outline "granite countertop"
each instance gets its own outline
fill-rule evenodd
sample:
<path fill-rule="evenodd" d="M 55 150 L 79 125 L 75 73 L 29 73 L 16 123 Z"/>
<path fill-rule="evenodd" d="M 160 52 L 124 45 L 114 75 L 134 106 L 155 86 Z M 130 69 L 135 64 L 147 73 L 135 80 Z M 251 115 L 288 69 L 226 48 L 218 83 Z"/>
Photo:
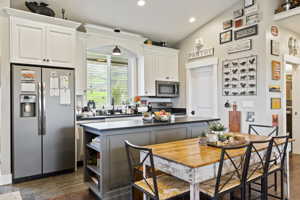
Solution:
<path fill-rule="evenodd" d="M 141 114 L 121 114 L 117 115 L 111 115 L 95 116 L 89 116 L 85 117 L 77 116 L 77 121 L 82 121 L 97 120 L 102 120 L 114 118 L 121 118 L 134 117 L 138 117 L 143 115 Z"/>
<path fill-rule="evenodd" d="M 85 128 L 92 129 L 100 131 L 106 131 L 124 129 L 145 128 L 149 127 L 162 126 L 169 126 L 181 124 L 194 123 L 204 122 L 215 121 L 219 120 L 219 118 L 209 118 L 189 117 L 178 117 L 174 122 L 168 121 L 170 122 L 153 122 L 155 121 L 149 122 L 145 122 L 142 120 L 131 120 L 125 121 L 105 122 L 92 123 L 84 124 L 80 124 Z"/>

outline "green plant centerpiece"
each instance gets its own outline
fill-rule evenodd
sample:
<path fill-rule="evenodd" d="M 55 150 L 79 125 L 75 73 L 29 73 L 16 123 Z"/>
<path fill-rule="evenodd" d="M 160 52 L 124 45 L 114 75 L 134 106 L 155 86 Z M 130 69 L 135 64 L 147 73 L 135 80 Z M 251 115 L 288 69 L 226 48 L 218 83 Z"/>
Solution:
<path fill-rule="evenodd" d="M 215 123 L 211 123 L 209 127 L 210 132 L 213 134 L 220 135 L 224 135 L 224 133 L 226 130 L 225 126 L 219 122 L 213 122 Z"/>

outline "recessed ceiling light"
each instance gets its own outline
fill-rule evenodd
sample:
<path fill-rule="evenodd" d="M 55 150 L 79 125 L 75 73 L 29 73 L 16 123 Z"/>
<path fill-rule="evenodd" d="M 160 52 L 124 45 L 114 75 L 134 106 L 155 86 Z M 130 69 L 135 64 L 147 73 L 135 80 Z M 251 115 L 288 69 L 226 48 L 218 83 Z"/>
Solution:
<path fill-rule="evenodd" d="M 192 16 L 189 20 L 190 23 L 194 23 L 196 20 L 197 19 L 193 17 Z"/>
<path fill-rule="evenodd" d="M 137 5 L 143 7 L 141 6 L 145 6 L 146 2 L 145 0 L 138 0 Z"/>

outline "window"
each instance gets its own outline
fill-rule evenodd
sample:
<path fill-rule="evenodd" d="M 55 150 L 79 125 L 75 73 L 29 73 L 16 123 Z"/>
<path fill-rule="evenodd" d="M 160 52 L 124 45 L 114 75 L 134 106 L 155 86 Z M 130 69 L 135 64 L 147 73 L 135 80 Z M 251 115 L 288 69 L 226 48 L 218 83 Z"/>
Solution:
<path fill-rule="evenodd" d="M 88 56 L 87 65 L 87 83 L 88 87 L 87 94 L 87 100 L 94 100 L 98 106 L 111 105 L 113 97 L 116 105 L 120 105 L 128 102 L 129 94 L 129 78 L 128 59 L 124 58 L 107 56 L 99 56 L 98 54 L 96 59 L 95 56 Z"/>

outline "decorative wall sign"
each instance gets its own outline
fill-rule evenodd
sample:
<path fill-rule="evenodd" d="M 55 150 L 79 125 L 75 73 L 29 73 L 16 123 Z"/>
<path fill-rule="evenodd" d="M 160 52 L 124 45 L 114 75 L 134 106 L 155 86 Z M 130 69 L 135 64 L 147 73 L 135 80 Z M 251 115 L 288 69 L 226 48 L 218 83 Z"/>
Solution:
<path fill-rule="evenodd" d="M 234 26 L 236 27 L 234 28 L 239 28 L 243 26 L 243 19 L 242 18 L 240 19 L 235 20 Z"/>
<path fill-rule="evenodd" d="M 237 59 L 223 61 L 223 96 L 255 96 L 257 93 L 257 56 L 252 56 L 248 57 L 245 57 Z"/>
<path fill-rule="evenodd" d="M 258 34 L 258 26 L 257 24 L 255 25 L 241 29 L 238 30 L 234 32 L 235 41 L 236 40 L 237 40 L 248 37 L 254 36 Z"/>
<path fill-rule="evenodd" d="M 274 110 L 281 109 L 281 98 L 271 98 L 271 109 Z"/>
<path fill-rule="evenodd" d="M 253 6 L 255 4 L 254 0 L 244 0 L 244 7 L 247 8 Z"/>
<path fill-rule="evenodd" d="M 235 10 L 233 13 L 234 18 L 239 18 L 243 16 L 244 14 L 244 10 L 242 9 L 237 9 L 239 10 Z"/>
<path fill-rule="evenodd" d="M 280 85 L 270 85 L 269 88 L 269 92 L 280 93 L 281 91 Z"/>
<path fill-rule="evenodd" d="M 279 30 L 278 26 L 273 25 L 271 28 L 271 32 L 272 36 L 277 37 L 279 34 Z"/>
<path fill-rule="evenodd" d="M 223 29 L 226 30 L 232 28 L 233 24 L 233 21 L 232 20 L 228 20 L 224 22 L 223 23 Z"/>
<path fill-rule="evenodd" d="M 236 44 L 232 44 L 227 47 L 227 53 L 230 54 L 231 54 L 244 51 L 251 50 L 252 48 L 252 41 L 251 39 L 247 39 L 247 40 L 240 41 L 235 43 Z"/>
<path fill-rule="evenodd" d="M 205 49 L 189 53 L 188 58 L 189 59 L 203 58 L 204 57 L 213 56 L 214 54 L 214 48 L 209 48 L 211 49 Z"/>
<path fill-rule="evenodd" d="M 222 44 L 227 43 L 232 41 L 232 30 L 228 30 L 230 31 L 227 31 L 220 33 L 220 44 Z"/>
<path fill-rule="evenodd" d="M 280 80 L 281 78 L 281 63 L 278 61 L 274 61 L 273 59 L 272 64 L 272 80 Z"/>
<path fill-rule="evenodd" d="M 277 114 L 273 114 L 272 117 L 272 126 L 279 126 L 279 115 Z"/>
<path fill-rule="evenodd" d="M 271 55 L 278 56 L 280 55 L 280 42 L 275 40 L 271 40 Z"/>
<path fill-rule="evenodd" d="M 259 18 L 259 14 L 254 14 L 252 15 L 246 16 L 246 23 L 247 25 L 251 25 L 259 23 L 260 19 Z"/>
<path fill-rule="evenodd" d="M 247 122 L 255 122 L 255 112 L 247 112 L 246 121 Z"/>
<path fill-rule="evenodd" d="M 244 14 L 247 15 L 252 14 L 250 13 L 258 12 L 258 4 L 256 4 L 254 5 L 244 9 Z"/>

